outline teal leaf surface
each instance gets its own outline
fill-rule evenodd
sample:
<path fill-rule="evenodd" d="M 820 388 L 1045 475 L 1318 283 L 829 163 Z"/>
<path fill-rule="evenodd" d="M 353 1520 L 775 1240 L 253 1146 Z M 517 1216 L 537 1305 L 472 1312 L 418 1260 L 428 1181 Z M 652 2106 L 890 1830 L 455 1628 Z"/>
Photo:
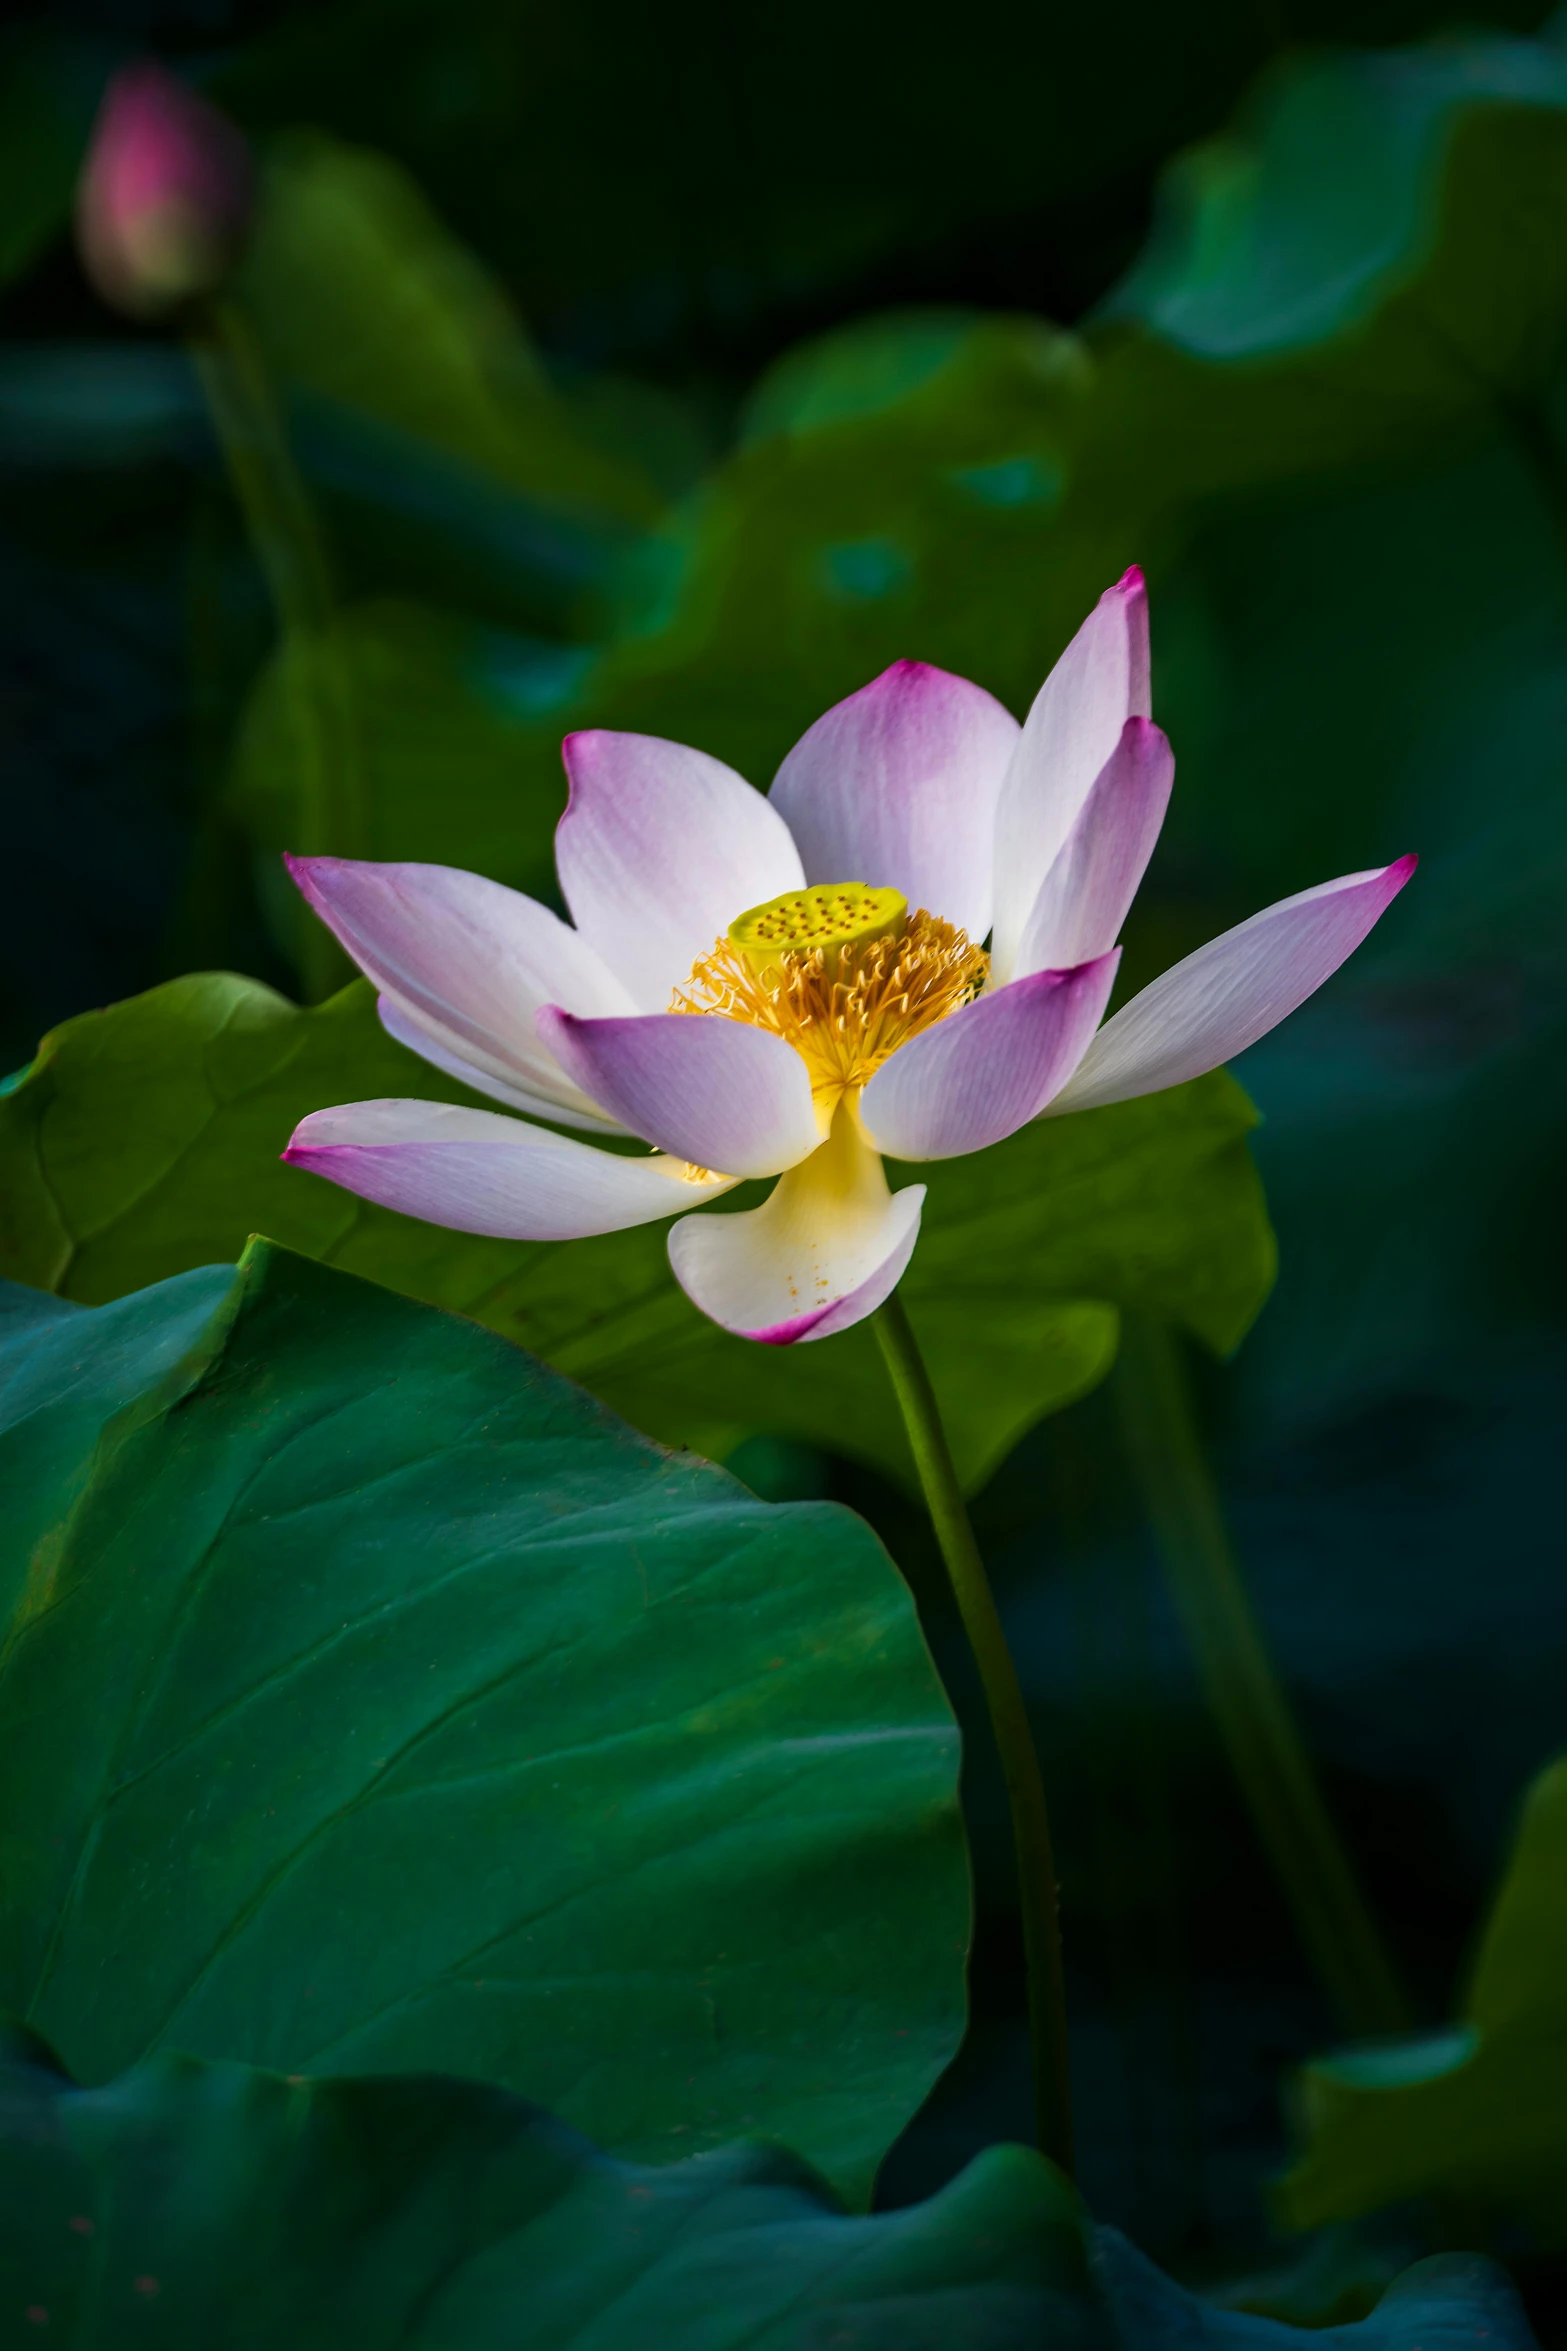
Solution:
<path fill-rule="evenodd" d="M 469 1323 L 259 1243 L 238 1270 L 189 1273 L 117 1306 L 34 1321 L 0 1349 L 6 1620 L 0 1652 L 0 2001 L 50 2036 L 77 2075 L 96 2081 L 167 2046 L 294 2071 L 434 2068 L 498 2080 L 549 2103 L 617 2152 L 660 2161 L 754 2130 L 788 2139 L 855 2198 L 960 2038 L 970 1897 L 956 1798 L 959 1741 L 902 1581 L 869 1529 L 837 1505 L 761 1505 L 724 1472 L 666 1455 L 519 1350 Z"/>

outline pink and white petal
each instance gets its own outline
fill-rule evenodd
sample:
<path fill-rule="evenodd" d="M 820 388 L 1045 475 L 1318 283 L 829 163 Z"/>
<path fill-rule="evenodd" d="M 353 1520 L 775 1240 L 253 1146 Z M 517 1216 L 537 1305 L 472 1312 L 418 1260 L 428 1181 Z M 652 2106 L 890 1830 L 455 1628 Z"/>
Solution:
<path fill-rule="evenodd" d="M 669 1256 L 677 1279 L 696 1305 L 722 1327 L 762 1343 L 780 1345 L 828 1337 L 867 1317 L 891 1294 L 909 1262 L 918 1236 L 925 1187 L 916 1185 L 891 1193 L 879 1158 L 859 1136 L 849 1111 L 840 1108 L 828 1139 L 812 1157 L 785 1173 L 761 1208 L 731 1215 L 685 1217 L 669 1232 Z"/>
<path fill-rule="evenodd" d="M 901 1048 L 878 1071 L 860 1097 L 860 1113 L 867 1136 L 878 1150 L 901 1160 L 938 1160 L 966 1154 L 1002 1140 L 1035 1117 L 1071 1076 L 1102 1019 L 1121 954 L 1117 949 L 1073 970 L 1036 973 L 981 996 Z"/>
<path fill-rule="evenodd" d="M 719 1176 L 690 1181 L 677 1162 L 661 1156 L 620 1156 L 495 1113 L 421 1101 L 388 1099 L 339 1106 L 310 1115 L 297 1128 L 282 1158 L 383 1206 L 451 1229 L 509 1239 L 561 1241 L 614 1231 L 661 1219 L 728 1190 L 735 1179 Z"/>
<path fill-rule="evenodd" d="M 771 803 L 786 819 L 800 852 L 808 884 L 857 881 L 900 890 L 913 908 L 924 908 L 963 928 L 977 944 L 990 931 L 992 915 L 993 821 L 998 794 L 1022 730 L 996 698 L 969 681 L 923 663 L 903 660 L 823 715 L 786 756 L 771 787 Z"/>
<path fill-rule="evenodd" d="M 1019 975 L 1018 953 L 1024 927 L 1044 879 L 1073 829 L 1094 782 L 1116 748 L 1128 717 L 1151 715 L 1146 589 L 1141 571 L 1134 567 L 1106 592 L 1055 665 L 1035 699 L 998 799 L 995 832 L 995 888 L 992 971 L 998 985 Z"/>
<path fill-rule="evenodd" d="M 576 1107 L 586 1099 L 557 1069 L 550 1092 L 504 1081 L 471 1062 L 448 1036 L 440 1036 L 383 994 L 377 1000 L 378 1017 L 389 1035 L 449 1076 L 527 1116 L 551 1121 L 602 1135 L 622 1135 L 627 1131 L 592 1106 Z"/>
<path fill-rule="evenodd" d="M 610 1020 L 583 1020 L 551 1006 L 538 1014 L 539 1032 L 573 1080 L 625 1128 L 684 1161 L 738 1176 L 765 1176 L 791 1166 L 815 1150 L 822 1136 L 807 1068 L 798 1052 L 778 1036 L 745 1023 L 716 1016 L 661 1014 Z"/>
<path fill-rule="evenodd" d="M 410 1024 L 403 1041 L 424 1052 L 419 1036 L 473 1070 L 589 1116 L 594 1107 L 566 1082 L 537 1034 L 533 1016 L 542 1003 L 560 1003 L 586 1015 L 610 1015 L 635 1009 L 626 992 L 581 936 L 544 906 L 485 877 L 442 866 L 290 857 L 284 861 L 304 896 L 362 970 Z"/>
<path fill-rule="evenodd" d="M 1186 958 L 1134 998 L 1096 1035 L 1073 1078 L 1048 1107 L 1048 1116 L 1149 1094 L 1206 1073 L 1250 1047 L 1316 991 L 1361 943 L 1416 868 L 1412 854 L 1387 867 L 1341 877 L 1268 907 Z"/>
<path fill-rule="evenodd" d="M 675 989 L 739 914 L 804 883 L 799 853 L 781 815 L 736 772 L 698 749 L 640 734 L 587 729 L 567 737 L 562 748 L 571 794 L 554 839 L 561 887 L 578 928 L 629 993 L 634 1010 L 664 1013 Z"/>
<path fill-rule="evenodd" d="M 1174 758 L 1166 736 L 1149 719 L 1129 718 L 1116 747 L 1095 781 L 1072 830 L 1047 873 L 1023 929 L 1015 958 L 1016 974 L 1072 968 L 1106 953 L 1116 942 L 1161 830 L 1173 782 Z"/>

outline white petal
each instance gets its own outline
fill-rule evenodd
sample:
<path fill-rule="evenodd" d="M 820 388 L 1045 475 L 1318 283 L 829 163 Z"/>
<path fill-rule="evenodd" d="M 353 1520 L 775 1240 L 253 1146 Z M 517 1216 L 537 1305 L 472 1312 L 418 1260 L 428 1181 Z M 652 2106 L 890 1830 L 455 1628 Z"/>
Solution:
<path fill-rule="evenodd" d="M 1162 827 L 1174 774 L 1174 761 L 1167 738 L 1149 719 L 1131 718 L 1095 782 L 1072 831 L 1047 873 L 1024 927 L 1015 960 L 1017 978 L 1036 971 L 1071 968 L 1105 954 L 1115 944 Z"/>
<path fill-rule="evenodd" d="M 625 1134 L 626 1130 L 594 1108 L 579 1110 L 573 1106 L 581 1097 L 578 1089 L 561 1075 L 552 1094 L 503 1081 L 480 1068 L 404 1011 L 384 993 L 376 999 L 378 1016 L 387 1033 L 435 1067 L 479 1092 L 523 1114 L 599 1134 Z"/>
<path fill-rule="evenodd" d="M 783 761 L 769 795 L 790 826 L 810 884 L 855 881 L 902 891 L 912 909 L 924 908 L 963 928 L 977 945 L 992 927 L 993 810 L 1021 730 L 1006 709 L 978 685 L 925 664 L 902 660 L 817 720 Z"/>
<path fill-rule="evenodd" d="M 664 1013 L 676 988 L 740 913 L 804 884 L 799 852 L 781 815 L 736 772 L 700 751 L 654 737 L 590 729 L 567 737 L 563 749 L 571 796 L 555 836 L 560 884 L 577 926 L 629 992 L 631 1010 Z"/>
<path fill-rule="evenodd" d="M 619 1156 L 491 1112 L 450 1105 L 390 1099 L 339 1106 L 310 1115 L 298 1127 L 282 1157 L 380 1205 L 456 1230 L 511 1239 L 560 1241 L 624 1229 L 671 1215 L 730 1189 L 735 1178 L 715 1176 L 696 1183 L 683 1178 L 680 1163 L 663 1156 Z"/>
<path fill-rule="evenodd" d="M 1359 945 L 1412 874 L 1417 860 L 1410 855 L 1387 867 L 1335 879 L 1271 906 L 1187 957 L 1133 999 L 1095 1037 L 1073 1077 L 1047 1108 L 1046 1116 L 1133 1098 L 1201 1075 L 1239 1054 L 1290 1014 L 1334 972 Z"/>
<path fill-rule="evenodd" d="M 593 1105 L 562 1073 L 536 1032 L 534 1016 L 541 1004 L 555 1002 L 587 1015 L 610 1015 L 635 1009 L 625 991 L 576 931 L 539 903 L 482 876 L 440 866 L 292 857 L 285 860 L 302 893 L 401 1018 L 394 1033 L 414 1050 L 476 1086 L 487 1078 L 500 1098 L 540 1095 L 580 1123 L 602 1124 Z"/>
<path fill-rule="evenodd" d="M 861 1097 L 860 1112 L 869 1141 L 894 1158 L 917 1161 L 958 1157 L 1000 1141 L 1034 1118 L 1074 1072 L 1104 1013 L 1120 958 L 1118 949 L 1072 971 L 1033 973 L 973 1001 L 896 1051 L 874 1076 Z"/>
<path fill-rule="evenodd" d="M 578 1083 L 630 1130 L 682 1160 L 748 1177 L 772 1175 L 814 1152 L 822 1136 L 806 1064 L 794 1047 L 770 1032 L 726 1017 L 661 1014 L 606 1021 L 582 1021 L 551 1007 L 538 1015 L 541 1032 Z"/>
<path fill-rule="evenodd" d="M 915 1185 L 891 1194 L 878 1156 L 863 1141 L 846 1106 L 836 1116 L 829 1138 L 811 1157 L 785 1173 L 761 1208 L 736 1214 L 686 1217 L 669 1232 L 669 1254 L 677 1279 L 701 1310 L 730 1331 L 771 1345 L 825 1338 L 867 1317 L 892 1293 L 915 1248 L 925 1187 Z"/>
<path fill-rule="evenodd" d="M 1151 715 L 1146 597 L 1142 574 L 1134 568 L 1104 596 L 1057 662 L 1034 701 L 998 800 L 995 837 L 995 899 L 992 976 L 998 986 L 1019 975 L 1018 953 L 1025 924 L 1046 875 L 1072 831 L 1093 784 L 1119 742 L 1128 717 Z"/>

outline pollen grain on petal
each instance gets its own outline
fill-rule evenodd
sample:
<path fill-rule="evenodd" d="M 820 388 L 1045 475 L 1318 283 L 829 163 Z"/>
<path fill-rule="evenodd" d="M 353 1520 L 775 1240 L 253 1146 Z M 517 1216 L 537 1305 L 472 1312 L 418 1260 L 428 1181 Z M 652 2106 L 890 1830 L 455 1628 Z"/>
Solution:
<path fill-rule="evenodd" d="M 984 986 L 989 957 L 960 929 L 920 909 L 910 916 L 902 932 L 838 950 L 830 964 L 823 948 L 783 952 L 761 968 L 730 938 L 719 939 L 671 999 L 671 1012 L 719 1015 L 766 1029 L 796 1047 L 808 1065 L 815 1093 L 828 1106 L 863 1086 L 895 1050 L 975 997 Z"/>

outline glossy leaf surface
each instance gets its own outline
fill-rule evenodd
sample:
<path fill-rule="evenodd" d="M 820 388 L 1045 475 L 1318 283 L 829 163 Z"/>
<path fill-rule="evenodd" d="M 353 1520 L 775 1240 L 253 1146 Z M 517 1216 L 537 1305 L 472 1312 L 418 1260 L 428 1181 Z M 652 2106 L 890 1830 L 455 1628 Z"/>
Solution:
<path fill-rule="evenodd" d="M 957 1736 L 901 1580 L 868 1528 L 836 1505 L 762 1506 L 723 1472 L 666 1455 L 493 1333 L 260 1244 L 235 1274 L 207 1268 L 102 1310 L 25 1314 L 5 1354 L 5 1636 L 0 1652 L 0 1806 L 8 1823 L 0 1931 L 0 2001 L 48 2034 L 79 2075 L 98 2081 L 150 2050 L 175 2046 L 294 2071 L 440 2068 L 525 2088 L 619 2151 L 664 2160 L 751 2130 L 787 2138 L 856 2197 L 961 2034 L 969 1888 L 956 1803 Z"/>

